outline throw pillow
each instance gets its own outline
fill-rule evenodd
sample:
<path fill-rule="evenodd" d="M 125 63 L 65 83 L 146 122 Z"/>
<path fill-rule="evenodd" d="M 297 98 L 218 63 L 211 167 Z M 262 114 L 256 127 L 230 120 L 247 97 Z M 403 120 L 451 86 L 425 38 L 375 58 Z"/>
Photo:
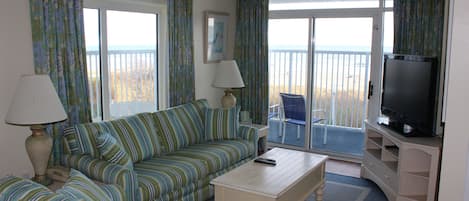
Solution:
<path fill-rule="evenodd" d="M 101 133 L 97 138 L 97 145 L 96 143 L 97 148 L 104 160 L 113 163 L 124 166 L 125 167 L 132 170 L 133 169 L 133 165 L 132 161 L 130 157 L 125 151 L 124 149 L 111 134 L 107 133 Z"/>
<path fill-rule="evenodd" d="M 88 200 L 111 201 L 111 198 L 96 184 L 80 172 L 76 170 L 71 169 L 69 178 L 62 188 L 57 190 L 56 192 L 63 195 L 79 200 L 79 199 Z"/>
<path fill-rule="evenodd" d="M 206 109 L 205 118 L 205 132 L 206 140 L 211 141 L 216 140 L 233 139 L 237 139 L 237 131 L 239 126 L 238 119 L 240 107 L 234 107 L 230 108 L 215 108 L 217 109 L 209 108 Z"/>

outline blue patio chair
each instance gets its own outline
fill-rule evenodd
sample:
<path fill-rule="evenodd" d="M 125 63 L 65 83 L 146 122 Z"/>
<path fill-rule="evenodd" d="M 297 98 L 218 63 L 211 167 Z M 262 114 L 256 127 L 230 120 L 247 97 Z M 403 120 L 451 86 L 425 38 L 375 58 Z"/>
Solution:
<path fill-rule="evenodd" d="M 283 116 L 283 121 L 282 144 L 284 143 L 286 134 L 285 131 L 286 123 L 297 125 L 297 139 L 301 138 L 300 137 L 300 126 L 306 126 L 306 108 L 305 99 L 303 95 L 284 93 L 280 93 L 281 98 L 282 102 Z M 313 116 L 310 123 L 314 124 L 327 121 L 326 112 L 320 109 L 318 110 L 312 110 L 313 114 L 318 112 L 323 113 L 322 117 Z M 324 137 L 323 144 L 327 144 L 327 125 L 324 125 Z"/>

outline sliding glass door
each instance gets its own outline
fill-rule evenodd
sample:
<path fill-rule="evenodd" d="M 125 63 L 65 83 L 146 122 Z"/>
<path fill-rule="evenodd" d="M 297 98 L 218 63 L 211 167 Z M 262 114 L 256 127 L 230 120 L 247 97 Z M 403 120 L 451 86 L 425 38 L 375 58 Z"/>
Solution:
<path fill-rule="evenodd" d="M 310 148 L 325 151 L 357 156 L 361 156 L 364 139 L 364 122 L 367 112 L 367 94 L 369 75 L 371 64 L 371 53 L 373 18 L 369 17 L 354 17 L 352 18 L 314 18 L 314 43 L 312 77 L 310 85 L 312 90 L 311 101 L 312 108 L 311 113 L 312 117 L 311 130 L 312 135 Z M 325 119 L 323 123 L 316 119 Z"/>
<path fill-rule="evenodd" d="M 368 83 L 372 66 L 380 66 L 379 51 L 375 54 L 379 59 L 372 58 L 374 46 L 380 46 L 378 29 L 374 29 L 378 16 L 369 14 L 346 16 L 328 14 L 323 16 L 319 14 L 301 18 L 271 17 L 269 24 L 269 69 L 270 83 L 269 99 L 270 103 L 269 120 L 269 142 L 276 146 L 283 146 L 299 149 L 313 150 L 355 157 L 361 157 L 364 137 L 363 123 L 367 115 L 367 105 Z M 283 12 L 280 16 L 286 16 Z"/>

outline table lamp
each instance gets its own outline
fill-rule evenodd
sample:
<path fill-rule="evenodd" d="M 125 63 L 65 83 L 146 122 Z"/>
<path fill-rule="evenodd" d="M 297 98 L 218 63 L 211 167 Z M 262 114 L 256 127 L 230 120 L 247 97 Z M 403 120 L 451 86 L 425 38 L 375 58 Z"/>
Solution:
<path fill-rule="evenodd" d="M 232 92 L 232 88 L 241 88 L 245 86 L 242 78 L 237 64 L 235 60 L 224 60 L 219 63 L 216 69 L 215 77 L 212 86 L 219 88 L 225 88 L 225 94 L 221 100 L 222 107 L 227 108 L 232 107 L 236 105 L 236 100 L 235 96 L 233 96 Z"/>
<path fill-rule="evenodd" d="M 56 92 L 48 75 L 23 75 L 20 80 L 14 95 L 5 119 L 6 123 L 21 126 L 29 126 L 33 134 L 27 138 L 25 142 L 26 149 L 33 166 L 35 174 L 33 180 L 44 185 L 48 185 L 51 181 L 46 176 L 46 171 L 52 147 L 52 139 L 46 133 L 43 124 L 58 122 L 67 119 L 67 116 Z"/>

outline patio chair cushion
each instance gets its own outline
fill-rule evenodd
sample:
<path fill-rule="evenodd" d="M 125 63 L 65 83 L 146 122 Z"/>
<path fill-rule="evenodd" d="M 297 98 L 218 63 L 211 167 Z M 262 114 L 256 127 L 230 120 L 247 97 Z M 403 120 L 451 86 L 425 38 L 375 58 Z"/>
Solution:
<path fill-rule="evenodd" d="M 203 123 L 205 108 L 209 106 L 206 100 L 202 99 L 165 110 L 153 113 L 154 121 L 160 137 L 160 141 L 164 152 L 171 152 L 187 146 L 193 144 L 201 142 L 203 138 L 204 127 Z"/>
<path fill-rule="evenodd" d="M 234 140 L 213 141 L 201 144 L 195 144 L 177 151 L 169 154 L 171 156 L 178 156 L 197 159 L 204 161 L 208 166 L 209 174 L 215 173 L 236 163 L 251 156 L 255 154 L 255 149 L 253 143 L 245 140 L 238 139 Z"/>
<path fill-rule="evenodd" d="M 104 134 L 100 134 L 97 138 L 97 147 L 104 160 L 113 163 L 124 166 L 125 167 L 129 169 L 133 169 L 133 165 L 132 161 L 130 157 L 125 151 L 122 147 L 117 141 L 117 140 L 108 133 L 102 133 Z"/>
<path fill-rule="evenodd" d="M 207 164 L 200 160 L 191 158 L 175 156 L 162 156 L 160 157 L 151 159 L 134 164 L 134 169 L 137 174 L 141 199 L 144 200 L 154 200 L 167 193 L 172 191 L 176 191 L 181 188 L 207 176 Z"/>
<path fill-rule="evenodd" d="M 239 125 L 239 115 L 240 107 L 233 107 L 228 109 L 224 108 L 207 108 L 205 114 L 205 136 L 207 141 L 219 140 L 230 139 L 237 139 L 237 132 Z"/>
<path fill-rule="evenodd" d="M 66 182 L 62 188 L 57 190 L 57 193 L 65 195 L 68 197 L 78 199 L 88 200 L 111 201 L 111 198 L 96 184 L 80 172 L 71 168 L 69 179 Z"/>

